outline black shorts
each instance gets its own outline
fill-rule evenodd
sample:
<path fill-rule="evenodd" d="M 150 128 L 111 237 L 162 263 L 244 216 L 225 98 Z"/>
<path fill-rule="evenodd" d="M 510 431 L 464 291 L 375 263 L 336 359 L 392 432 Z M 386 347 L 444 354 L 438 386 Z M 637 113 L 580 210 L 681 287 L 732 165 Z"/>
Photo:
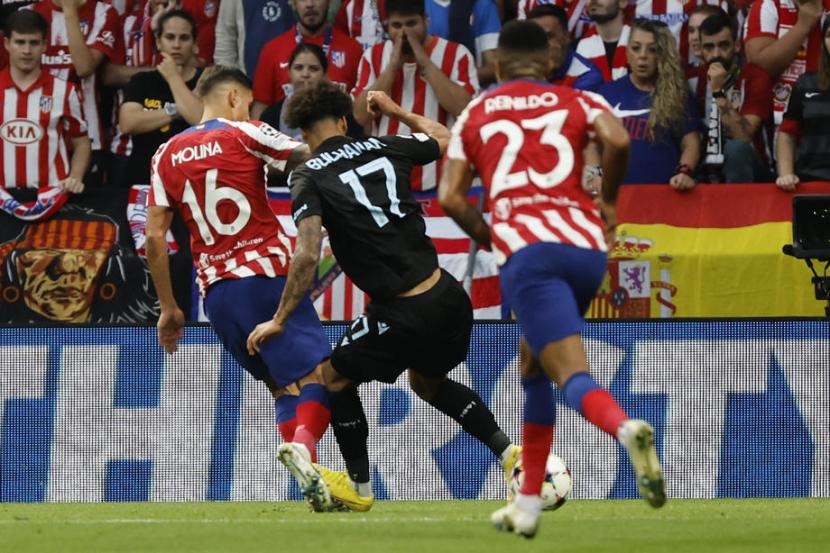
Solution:
<path fill-rule="evenodd" d="M 416 296 L 397 298 L 384 302 L 371 302 L 367 307 L 366 313 L 354 321 L 332 354 L 331 362 L 338 373 L 356 382 L 367 382 L 376 380 L 392 384 L 404 370 L 410 369 L 432 378 L 441 378 L 466 359 L 473 322 L 471 301 L 461 285 L 448 273 L 442 270 L 441 278 L 433 288 Z"/>

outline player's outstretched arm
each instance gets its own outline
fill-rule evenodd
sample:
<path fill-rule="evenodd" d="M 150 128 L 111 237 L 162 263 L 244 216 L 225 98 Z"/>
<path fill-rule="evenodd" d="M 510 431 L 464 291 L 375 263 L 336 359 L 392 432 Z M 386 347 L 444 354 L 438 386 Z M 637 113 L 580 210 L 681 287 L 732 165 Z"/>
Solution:
<path fill-rule="evenodd" d="M 171 225 L 173 217 L 173 211 L 170 207 L 150 206 L 145 230 L 147 259 L 161 309 L 161 313 L 157 325 L 158 338 L 161 345 L 168 353 L 174 353 L 177 349 L 177 341 L 183 336 L 184 322 L 184 315 L 178 306 L 174 296 L 170 274 L 166 235 Z"/>
<path fill-rule="evenodd" d="M 438 192 L 440 205 L 448 215 L 453 218 L 460 227 L 479 244 L 489 250 L 491 245 L 490 229 L 482 215 L 467 199 L 467 194 L 470 188 L 473 178 L 469 165 L 466 161 L 450 159 L 445 164 Z"/>
<path fill-rule="evenodd" d="M 436 140 L 439 146 L 441 155 L 445 154 L 450 138 L 450 132 L 448 128 L 434 120 L 406 111 L 393 100 L 383 91 L 368 91 L 367 96 L 367 110 L 374 116 L 382 114 L 402 122 L 415 132 L 421 132 Z"/>
<path fill-rule="evenodd" d="M 314 282 L 314 276 L 317 272 L 322 238 L 322 217 L 314 215 L 304 218 L 298 224 L 298 231 L 296 251 L 292 258 L 287 279 L 277 311 L 272 319 L 258 325 L 250 334 L 247 340 L 247 351 L 252 355 L 259 352 L 262 344 L 270 338 L 281 333 L 284 329 L 286 322 Z"/>

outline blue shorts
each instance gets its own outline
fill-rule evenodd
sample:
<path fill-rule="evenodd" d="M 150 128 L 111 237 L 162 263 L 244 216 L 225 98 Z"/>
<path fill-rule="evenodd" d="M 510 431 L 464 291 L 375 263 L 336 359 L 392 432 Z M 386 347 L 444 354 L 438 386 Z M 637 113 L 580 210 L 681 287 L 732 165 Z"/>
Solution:
<path fill-rule="evenodd" d="M 537 243 L 524 248 L 511 256 L 500 271 L 500 282 L 503 296 L 515 314 L 525 337 L 535 356 L 548 344 L 582 332 L 584 317 L 605 275 L 608 257 L 604 252 L 555 243 Z"/>
<path fill-rule="evenodd" d="M 211 324 L 225 347 L 242 366 L 257 380 L 270 381 L 281 387 L 295 382 L 312 371 L 316 366 L 331 355 L 331 346 L 325 335 L 314 307 L 308 296 L 304 297 L 287 322 L 284 333 L 263 343 L 260 353 L 252 356 L 248 354 L 246 344 L 248 336 L 257 325 L 272 318 L 278 306 L 286 280 L 285 276 L 274 278 L 262 276 L 255 276 L 233 280 L 222 280 L 210 286 L 205 299 L 205 307 Z"/>

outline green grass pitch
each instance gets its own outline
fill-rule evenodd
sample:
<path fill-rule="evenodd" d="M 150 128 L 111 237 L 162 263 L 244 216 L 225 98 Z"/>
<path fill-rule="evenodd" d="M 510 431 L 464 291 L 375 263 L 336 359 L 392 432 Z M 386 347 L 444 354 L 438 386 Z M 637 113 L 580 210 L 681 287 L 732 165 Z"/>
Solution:
<path fill-rule="evenodd" d="M 480 501 L 378 502 L 369 513 L 311 514 L 301 502 L 261 503 L 0 504 L 0 551 L 7 553 L 199 552 L 282 553 L 306 552 L 327 553 L 359 553 L 574 552 L 662 552 L 675 553 L 746 552 L 805 553 L 830 551 L 830 499 L 794 499 L 790 500 L 670 500 L 664 509 L 654 511 L 641 501 L 571 501 L 558 511 L 544 514 L 540 532 L 533 541 L 494 531 L 489 522 L 489 514 L 502 503 Z"/>

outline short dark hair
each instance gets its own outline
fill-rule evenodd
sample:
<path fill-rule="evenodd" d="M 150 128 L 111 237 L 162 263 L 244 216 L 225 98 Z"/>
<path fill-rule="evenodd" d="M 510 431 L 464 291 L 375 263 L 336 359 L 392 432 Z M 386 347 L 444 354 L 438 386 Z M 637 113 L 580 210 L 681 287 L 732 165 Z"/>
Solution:
<path fill-rule="evenodd" d="M 541 52 L 542 51 L 547 55 L 549 46 L 547 37 L 544 31 L 537 23 L 525 20 L 525 21 L 514 20 L 507 23 L 502 27 L 498 40 L 498 50 L 508 53 L 524 54 Z"/>
<path fill-rule="evenodd" d="M 38 13 L 31 10 L 19 9 L 6 17 L 3 28 L 4 35 L 10 39 L 13 31 L 19 34 L 29 34 L 40 33 L 45 39 L 48 35 L 49 29 L 49 25 L 45 18 Z"/>
<path fill-rule="evenodd" d="M 387 16 L 391 16 L 392 14 L 401 15 L 419 15 L 424 16 L 426 15 L 425 4 L 424 0 L 386 0 L 386 8 Z"/>
<path fill-rule="evenodd" d="M 737 26 L 734 20 L 727 13 L 720 9 L 718 9 L 716 13 L 707 17 L 702 22 L 699 29 L 700 34 L 710 36 L 720 33 L 724 28 L 728 28 L 733 39 L 737 39 Z"/>
<path fill-rule="evenodd" d="M 175 9 L 167 12 L 160 16 L 157 25 L 155 33 L 157 37 L 161 36 L 163 32 L 165 24 L 172 18 L 180 18 L 185 20 L 191 25 L 191 34 L 195 41 L 197 32 L 197 28 L 195 20 L 191 14 L 186 11 L 179 9 Z"/>
<path fill-rule="evenodd" d="M 324 73 L 327 73 L 328 65 L 327 57 L 323 49 L 319 45 L 308 43 L 300 43 L 292 52 L 289 58 L 289 69 L 293 64 L 298 56 L 303 53 L 310 53 L 316 57 L 321 66 Z"/>
<path fill-rule="evenodd" d="M 198 96 L 204 97 L 210 94 L 218 85 L 230 82 L 240 85 L 247 89 L 252 89 L 252 83 L 245 73 L 238 68 L 229 66 L 219 65 L 214 65 L 206 69 L 201 76 L 197 83 L 196 92 Z"/>
<path fill-rule="evenodd" d="M 285 107 L 285 122 L 290 127 L 308 131 L 314 124 L 321 120 L 330 119 L 338 120 L 349 115 L 352 111 L 352 98 L 336 84 L 324 80 L 314 86 L 304 88 L 295 92 L 288 101 Z"/>
<path fill-rule="evenodd" d="M 563 7 L 551 4 L 540 4 L 529 11 L 527 15 L 527 19 L 531 20 L 549 16 L 553 17 L 559 21 L 563 29 L 567 32 L 569 27 L 567 13 Z"/>

